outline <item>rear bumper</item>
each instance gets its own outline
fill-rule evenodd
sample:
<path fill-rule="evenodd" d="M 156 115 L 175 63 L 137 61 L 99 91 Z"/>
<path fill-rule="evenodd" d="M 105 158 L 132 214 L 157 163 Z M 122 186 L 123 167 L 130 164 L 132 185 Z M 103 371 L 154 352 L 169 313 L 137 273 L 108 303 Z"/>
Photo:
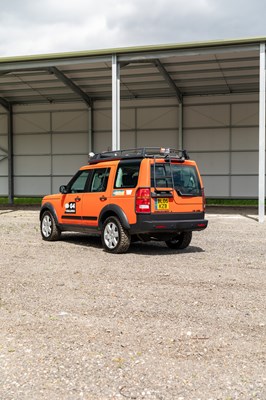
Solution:
<path fill-rule="evenodd" d="M 183 213 L 172 213 L 168 214 L 139 214 L 137 217 L 137 223 L 131 226 L 131 234 L 139 234 L 164 233 L 176 233 L 188 231 L 200 231 L 206 229 L 208 222 L 204 217 L 204 213 L 195 213 L 191 214 Z"/>

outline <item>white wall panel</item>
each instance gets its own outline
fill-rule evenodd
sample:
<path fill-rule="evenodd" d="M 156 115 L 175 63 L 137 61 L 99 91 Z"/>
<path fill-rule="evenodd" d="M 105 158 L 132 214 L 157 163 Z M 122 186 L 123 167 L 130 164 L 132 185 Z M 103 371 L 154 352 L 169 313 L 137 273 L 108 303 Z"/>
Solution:
<path fill-rule="evenodd" d="M 0 161 L 0 175 L 4 176 L 8 176 L 8 159 L 6 158 Z M 1 160 L 1 150 L 0 152 L 0 158 Z"/>
<path fill-rule="evenodd" d="M 0 196 L 6 196 L 8 192 L 8 179 L 9 178 L 5 177 L 0 176 Z"/>
<path fill-rule="evenodd" d="M 74 175 L 81 166 L 85 165 L 88 161 L 88 155 L 75 155 L 77 156 L 70 155 L 72 156 L 66 155 L 60 155 L 58 156 L 53 156 L 53 175 Z"/>
<path fill-rule="evenodd" d="M 103 110 L 95 110 L 93 115 L 93 119 L 94 129 L 96 131 L 102 130 L 109 131 L 111 132 L 112 128 L 112 114 L 111 109 L 107 110 L 105 109 Z"/>
<path fill-rule="evenodd" d="M 50 114 L 48 113 L 43 113 L 39 112 L 41 113 L 31 113 L 33 114 L 27 113 L 28 114 L 24 113 L 25 114 L 17 113 L 19 114 L 14 113 L 14 121 L 13 125 L 15 134 L 28 133 L 49 132 L 50 130 Z"/>
<path fill-rule="evenodd" d="M 134 107 L 141 108 L 148 107 L 148 108 L 152 107 L 171 106 L 179 108 L 178 107 L 178 102 L 176 98 L 150 98 L 148 99 L 137 99 L 123 100 L 121 103 L 121 107 L 132 108 L 136 108 Z M 111 110 L 111 101 L 107 100 L 107 101 L 103 100 L 105 101 L 98 101 L 94 103 L 94 110 L 98 110 L 106 108 L 110 108 Z"/>
<path fill-rule="evenodd" d="M 32 175 L 50 175 L 51 171 L 51 160 L 50 156 L 14 156 L 14 175 L 16 176 L 27 175 L 31 176 Z"/>
<path fill-rule="evenodd" d="M 232 197 L 251 197 L 258 196 L 258 177 L 256 176 L 232 176 L 231 187 L 232 185 L 232 191 L 231 193 Z"/>
<path fill-rule="evenodd" d="M 136 136 L 135 132 L 129 131 L 131 132 L 121 132 L 121 149 L 134 148 L 136 147 Z"/>
<path fill-rule="evenodd" d="M 15 195 L 17 196 L 21 196 L 26 197 L 30 195 L 31 196 L 42 196 L 42 195 L 50 193 L 51 189 L 50 188 L 50 178 L 48 177 L 34 177 L 28 176 L 30 177 L 15 177 L 14 181 L 14 185 Z"/>
<path fill-rule="evenodd" d="M 8 149 L 8 138 L 7 134 L 5 135 L 6 134 L 1 134 L 0 137 L 0 146 L 3 150 L 7 151 Z"/>
<path fill-rule="evenodd" d="M 34 135 L 35 134 L 28 135 L 24 135 L 20 134 L 22 135 L 15 135 L 14 138 L 14 154 L 20 154 L 18 155 L 29 154 L 33 154 L 31 155 L 40 154 L 50 154 L 51 148 L 51 144 L 50 135 L 46 134 L 42 134 Z"/>
<path fill-rule="evenodd" d="M 135 129 L 135 110 L 133 109 L 121 109 L 120 118 L 120 124 L 121 130 Z M 109 128 L 110 130 L 110 125 Z"/>
<path fill-rule="evenodd" d="M 257 103 L 248 103 L 244 104 L 233 104 L 232 107 L 232 125 L 235 126 L 247 126 L 258 125 L 259 123 L 259 108 Z"/>
<path fill-rule="evenodd" d="M 170 130 L 162 131 L 152 131 L 154 130 L 148 131 L 141 131 L 141 130 L 137 132 L 137 147 L 143 147 L 147 146 L 148 147 L 168 147 L 177 148 L 179 147 L 178 136 L 178 131 L 168 131 Z"/>
<path fill-rule="evenodd" d="M 258 127 L 253 127 L 245 128 L 247 127 L 243 127 L 239 128 L 232 128 L 232 150 L 258 150 L 259 148 L 259 132 Z"/>
<path fill-rule="evenodd" d="M 258 174 L 258 152 L 233 152 L 232 155 L 232 174 L 247 174 L 245 175 L 254 174 Z"/>
<path fill-rule="evenodd" d="M 196 160 L 197 163 L 200 170 L 201 174 L 212 175 L 216 175 L 229 174 L 229 153 L 227 152 L 218 153 L 212 152 L 214 153 L 190 153 L 192 159 Z"/>
<path fill-rule="evenodd" d="M 184 100 L 184 104 L 187 105 L 197 105 L 209 103 L 216 104 L 220 104 L 237 103 L 239 104 L 257 102 L 259 101 L 259 97 L 257 93 L 245 93 L 241 94 L 230 94 L 230 96 L 226 95 L 213 96 L 206 98 L 206 96 L 189 97 L 185 97 Z"/>
<path fill-rule="evenodd" d="M 109 132 L 94 132 L 93 141 L 93 150 L 95 153 L 98 152 L 109 150 L 111 150 L 112 146 L 112 136 L 111 131 Z"/>
<path fill-rule="evenodd" d="M 185 98 L 183 112 L 183 145 L 196 160 L 203 175 L 207 197 L 246 196 L 253 197 L 257 196 L 257 176 L 249 176 L 253 174 L 257 175 L 258 154 L 249 150 L 258 150 L 258 95 L 232 95 L 228 96 Z M 42 105 L 14 106 L 14 149 L 15 195 L 40 195 L 51 192 L 58 192 L 59 185 L 67 183 L 80 166 L 87 163 L 89 121 L 88 108 L 81 102 L 67 104 L 63 103 Z M 138 146 L 154 146 L 179 147 L 179 111 L 176 99 L 151 99 L 141 100 L 136 99 L 121 102 L 121 148 L 128 148 Z M 94 102 L 93 129 L 93 151 L 97 152 L 112 149 L 112 114 L 110 101 Z M 0 110 L 0 147 L 7 149 L 7 117 L 4 110 Z M 7 178 L 1 177 L 7 174 L 7 159 L 0 163 L 0 191 L 7 190 Z M 36 179 L 33 175 L 45 175 Z M 246 174 L 243 178 L 237 174 Z M 246 182 L 250 183 L 247 188 Z"/>
<path fill-rule="evenodd" d="M 0 114 L 0 134 L 6 134 L 8 129 L 8 121 L 7 114 Z"/>
<path fill-rule="evenodd" d="M 211 127 L 224 126 L 228 126 L 230 122 L 230 109 L 229 105 L 208 105 L 206 106 L 198 106 L 184 107 L 184 117 L 183 119 L 185 128 L 190 128 Z"/>
<path fill-rule="evenodd" d="M 84 133 L 62 134 L 58 134 L 54 133 L 52 137 L 52 143 L 53 153 L 58 154 L 84 153 L 88 154 L 89 153 L 88 144 L 88 133 Z"/>
<path fill-rule="evenodd" d="M 73 175 L 79 167 L 87 162 L 89 121 L 89 115 L 87 107 L 82 103 L 75 103 L 71 104 L 38 105 L 26 106 L 18 106 L 14 107 L 14 163 L 15 185 L 15 196 L 28 195 L 42 195 L 51 192 L 51 188 L 54 184 L 51 174 Z M 83 153 L 83 155 L 77 156 L 66 156 L 67 153 Z M 41 175 L 37 180 L 45 184 L 37 184 L 34 175 Z M 62 153 L 62 156 L 51 156 Z M 32 185 L 29 184 L 29 179 L 32 179 Z M 1 174 L 1 161 L 0 163 L 0 176 Z M 75 131 L 75 135 L 71 133 Z"/>
<path fill-rule="evenodd" d="M 230 196 L 229 195 L 229 189 L 230 185 L 229 176 L 204 176 L 202 178 L 203 180 L 203 184 L 205 189 L 205 193 L 206 197 L 219 197 L 221 198 Z"/>
<path fill-rule="evenodd" d="M 225 128 L 217 129 L 194 129 L 192 130 L 188 129 L 184 130 L 184 136 L 183 143 L 184 143 L 183 147 L 189 151 L 210 151 L 229 150 L 230 146 L 230 130 Z"/>
<path fill-rule="evenodd" d="M 137 110 L 137 128 L 141 130 L 142 129 L 173 129 L 178 128 L 178 118 L 179 112 L 178 107 L 155 107 L 153 108 L 145 108 L 141 109 L 141 108 Z"/>
<path fill-rule="evenodd" d="M 71 102 L 70 103 L 62 102 L 46 104 L 30 104 L 15 106 L 15 111 L 17 112 L 24 113 L 28 113 L 41 112 L 39 111 L 46 112 L 64 111 L 69 110 L 71 111 L 76 110 L 83 111 L 88 110 L 88 109 L 84 102 L 81 101 L 77 102 Z"/>
<path fill-rule="evenodd" d="M 52 114 L 52 131 L 67 132 L 75 132 L 84 131 L 88 130 L 88 119 L 89 117 L 88 110 L 84 111 L 80 111 L 54 112 Z"/>

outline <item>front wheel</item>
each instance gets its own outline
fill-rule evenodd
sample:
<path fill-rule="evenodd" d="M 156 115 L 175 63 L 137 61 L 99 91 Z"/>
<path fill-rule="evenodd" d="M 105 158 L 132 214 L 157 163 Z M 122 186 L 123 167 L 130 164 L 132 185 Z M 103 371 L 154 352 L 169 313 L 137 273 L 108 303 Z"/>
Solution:
<path fill-rule="evenodd" d="M 188 232 L 182 232 L 172 239 L 165 242 L 168 247 L 172 249 L 184 249 L 189 246 L 190 243 L 192 238 L 192 232 L 190 231 Z"/>
<path fill-rule="evenodd" d="M 41 230 L 42 238 L 47 241 L 54 241 L 59 239 L 61 234 L 61 232 L 57 226 L 55 222 L 55 220 L 53 216 L 49 211 L 45 211 L 42 216 L 41 219 Z"/>
<path fill-rule="evenodd" d="M 120 220 L 116 217 L 108 217 L 104 223 L 102 232 L 101 237 L 103 246 L 106 251 L 113 253 L 124 253 L 128 250 L 131 241 L 130 234 L 125 230 L 121 224 Z"/>

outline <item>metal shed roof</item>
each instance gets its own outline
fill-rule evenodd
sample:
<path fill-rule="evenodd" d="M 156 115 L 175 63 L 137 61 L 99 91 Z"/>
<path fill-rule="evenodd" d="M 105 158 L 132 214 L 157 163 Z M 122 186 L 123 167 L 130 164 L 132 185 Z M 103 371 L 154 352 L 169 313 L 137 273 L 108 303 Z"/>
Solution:
<path fill-rule="evenodd" d="M 259 45 L 266 37 L 258 38 L 187 43 L 170 45 L 137 47 L 68 53 L 0 58 L 0 101 L 2 105 L 40 103 L 63 101 L 74 101 L 82 99 L 88 103 L 95 100 L 107 100 L 112 98 L 112 55 L 116 55 L 121 67 L 120 81 L 121 79 L 120 93 L 121 99 L 139 98 L 170 97 L 176 96 L 180 99 L 184 96 L 236 93 L 259 92 Z"/>

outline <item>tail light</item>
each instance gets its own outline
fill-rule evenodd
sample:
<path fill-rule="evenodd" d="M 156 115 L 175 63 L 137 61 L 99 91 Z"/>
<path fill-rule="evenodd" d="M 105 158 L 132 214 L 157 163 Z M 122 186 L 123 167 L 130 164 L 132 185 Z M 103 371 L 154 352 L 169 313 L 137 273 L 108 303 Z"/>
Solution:
<path fill-rule="evenodd" d="M 151 195 L 150 188 L 139 188 L 136 193 L 136 213 L 150 213 L 151 211 Z"/>
<path fill-rule="evenodd" d="M 203 210 L 205 213 L 206 207 L 206 200 L 204 188 L 201 189 L 202 195 L 202 200 Z"/>

